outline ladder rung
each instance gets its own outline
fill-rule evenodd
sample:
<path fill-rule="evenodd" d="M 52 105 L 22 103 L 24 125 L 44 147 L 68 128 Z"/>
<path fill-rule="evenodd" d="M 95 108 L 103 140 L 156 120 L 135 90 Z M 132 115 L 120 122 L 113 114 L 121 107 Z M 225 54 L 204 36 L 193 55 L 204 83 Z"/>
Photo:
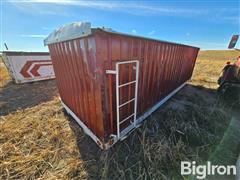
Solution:
<path fill-rule="evenodd" d="M 119 108 L 120 108 L 125 105 L 135 100 L 135 98 L 132 99 L 120 105 L 119 104 Z"/>
<path fill-rule="evenodd" d="M 127 120 L 131 117 L 135 115 L 135 113 L 134 113 L 131 115 L 119 122 L 119 124 L 121 124 Z"/>
<path fill-rule="evenodd" d="M 136 83 L 136 80 L 123 84 L 119 85 L 119 88 L 125 86 L 135 83 Z"/>

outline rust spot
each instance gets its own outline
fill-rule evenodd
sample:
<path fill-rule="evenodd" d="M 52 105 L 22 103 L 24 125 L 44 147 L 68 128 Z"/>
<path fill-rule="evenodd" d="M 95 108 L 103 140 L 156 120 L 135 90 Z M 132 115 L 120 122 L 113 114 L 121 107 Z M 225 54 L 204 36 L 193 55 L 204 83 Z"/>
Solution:
<path fill-rule="evenodd" d="M 112 145 L 114 143 L 114 139 L 112 137 L 109 141 L 109 145 Z"/>
<path fill-rule="evenodd" d="M 97 139 L 97 143 L 101 148 L 102 144 L 99 140 L 98 141 Z"/>

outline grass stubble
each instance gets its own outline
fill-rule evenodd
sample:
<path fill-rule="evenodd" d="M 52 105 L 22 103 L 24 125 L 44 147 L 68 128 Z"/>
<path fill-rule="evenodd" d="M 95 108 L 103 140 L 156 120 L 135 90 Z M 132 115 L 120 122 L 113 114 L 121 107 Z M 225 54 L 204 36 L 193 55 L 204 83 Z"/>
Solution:
<path fill-rule="evenodd" d="M 230 110 L 219 98 L 216 93 L 216 80 L 225 61 L 235 57 L 235 52 L 230 53 L 227 51 L 221 55 L 213 51 L 210 52 L 201 52 L 197 62 L 193 77 L 189 85 L 182 90 L 161 108 L 154 113 L 144 122 L 142 126 L 135 131 L 125 140 L 118 143 L 108 151 L 101 151 L 90 138 L 86 136 L 83 132 L 71 118 L 65 114 L 63 109 L 57 96 L 51 101 L 41 103 L 36 106 L 17 110 L 0 117 L 0 179 L 116 179 L 186 179 L 180 175 L 180 161 L 196 161 L 203 164 L 210 156 L 223 137 L 224 132 L 230 122 Z M 2 74 L 4 70 L 1 65 L 1 86 L 6 85 L 10 78 Z M 84 153 L 84 147 L 91 145 L 96 150 Z M 220 59 L 213 59 L 218 56 Z"/>

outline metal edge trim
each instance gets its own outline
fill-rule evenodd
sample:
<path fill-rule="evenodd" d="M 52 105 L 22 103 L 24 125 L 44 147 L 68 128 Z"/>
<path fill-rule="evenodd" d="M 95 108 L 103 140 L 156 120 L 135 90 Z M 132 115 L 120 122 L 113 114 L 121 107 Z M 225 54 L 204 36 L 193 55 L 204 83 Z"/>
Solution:
<path fill-rule="evenodd" d="M 110 148 L 110 147 L 118 141 L 116 140 L 118 139 L 114 138 L 114 142 L 110 145 L 109 143 L 105 143 L 100 140 L 84 123 L 76 116 L 74 112 L 72 112 L 70 108 L 61 100 L 61 103 L 66 110 L 82 128 L 85 133 L 92 138 L 95 142 L 102 150 L 106 150 Z"/>
<path fill-rule="evenodd" d="M 179 45 L 188 47 L 195 48 L 199 50 L 201 49 L 199 47 L 186 44 L 179 43 L 175 42 L 168 41 L 154 38 L 144 36 L 136 35 L 125 33 L 114 31 L 109 31 L 105 29 L 101 28 L 96 28 L 96 29 L 107 33 L 119 35 L 126 36 L 130 37 L 143 39 L 145 40 L 156 41 L 162 43 L 166 43 L 175 45 Z"/>
<path fill-rule="evenodd" d="M 137 120 L 138 125 L 140 123 L 153 113 L 155 111 L 162 105 L 166 102 L 174 95 L 183 88 L 186 84 L 186 82 L 184 82 L 184 83 L 174 90 L 164 98 L 155 105 L 150 109 L 146 112 L 140 117 Z"/>
<path fill-rule="evenodd" d="M 52 80 L 55 79 L 55 76 L 45 76 L 47 77 L 43 77 L 34 79 L 33 78 L 20 80 L 15 78 L 14 79 L 16 84 L 28 83 L 42 81 L 48 80 Z"/>
<path fill-rule="evenodd" d="M 137 122 L 137 126 L 132 128 L 132 130 L 128 133 L 125 134 L 127 135 L 123 137 L 118 139 L 117 136 L 113 137 L 113 142 L 110 144 L 109 142 L 107 143 L 102 142 L 84 123 L 78 118 L 64 102 L 60 99 L 61 103 L 66 110 L 74 119 L 82 128 L 84 132 L 92 138 L 99 147 L 103 150 L 107 150 L 112 146 L 119 140 L 123 140 L 129 135 L 133 132 L 133 130 L 139 127 L 140 127 L 142 121 L 144 120 L 160 107 L 162 105 L 166 102 L 174 95 L 183 88 L 186 84 L 186 82 L 184 82 L 184 83 L 174 90 L 164 98 L 155 105 L 136 120 Z M 100 141 L 100 145 L 99 143 Z"/>
<path fill-rule="evenodd" d="M 179 91 L 186 85 L 186 82 L 184 82 L 184 83 L 170 93 L 164 98 L 156 104 L 141 116 L 138 119 L 137 117 L 136 127 L 134 128 L 137 128 L 141 126 L 142 124 L 141 125 L 142 121 L 143 121 L 155 111 L 166 102 Z M 127 135 L 123 137 L 119 140 L 123 140 L 127 137 L 126 136 L 130 135 L 133 131 L 132 130 L 128 133 L 125 134 Z"/>

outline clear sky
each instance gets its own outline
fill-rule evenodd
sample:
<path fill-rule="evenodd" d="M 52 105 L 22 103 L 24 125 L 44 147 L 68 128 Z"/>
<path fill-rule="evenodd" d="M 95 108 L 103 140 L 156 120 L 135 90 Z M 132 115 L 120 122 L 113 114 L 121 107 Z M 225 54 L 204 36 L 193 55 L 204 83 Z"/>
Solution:
<path fill-rule="evenodd" d="M 65 24 L 74 22 L 83 21 L 91 22 L 92 26 L 97 27 L 109 27 L 117 31 L 169 41 L 178 42 L 186 44 L 198 46 L 202 49 L 226 49 L 231 36 L 234 34 L 240 34 L 240 0 L 214 0 L 210 1 L 204 0 L 199 0 L 195 1 L 191 0 L 177 1 L 178 0 L 154 1 L 87 1 L 65 0 L 17 0 L 1 0 L 1 50 L 5 49 L 2 43 L 6 42 L 10 50 L 41 51 L 48 51 L 47 47 L 43 47 L 43 39 L 55 29 Z"/>

